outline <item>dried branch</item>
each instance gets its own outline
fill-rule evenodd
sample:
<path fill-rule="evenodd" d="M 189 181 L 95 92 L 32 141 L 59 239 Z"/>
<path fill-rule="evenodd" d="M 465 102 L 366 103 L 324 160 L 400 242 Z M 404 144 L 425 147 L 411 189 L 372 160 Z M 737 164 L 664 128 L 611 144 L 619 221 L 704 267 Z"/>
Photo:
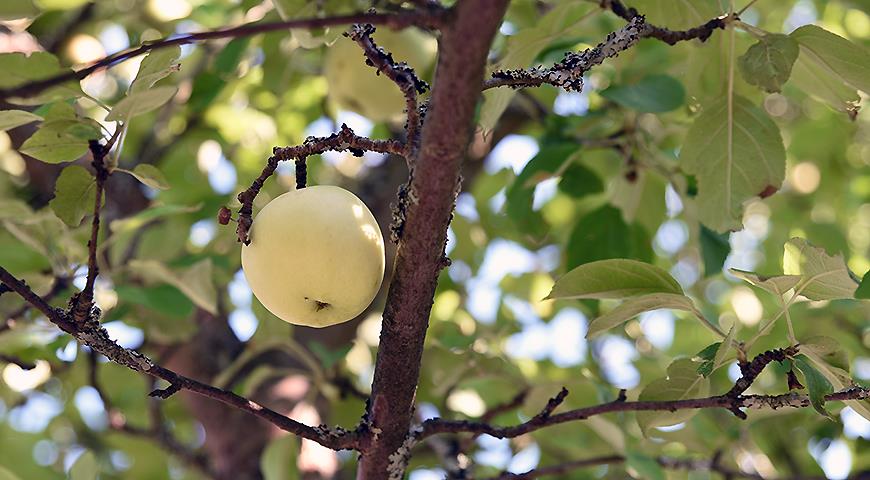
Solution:
<path fill-rule="evenodd" d="M 794 392 L 781 395 L 741 395 L 756 379 L 766 365 L 774 361 L 783 361 L 786 357 L 798 353 L 795 347 L 768 351 L 758 355 L 750 362 L 741 365 L 742 376 L 726 394 L 704 398 L 666 401 L 626 401 L 624 392 L 614 401 L 594 406 L 576 409 L 553 415 L 552 413 L 568 393 L 563 389 L 556 397 L 552 398 L 540 413 L 526 422 L 510 427 L 495 426 L 485 422 L 476 422 L 464 420 L 448 420 L 437 418 L 428 420 L 423 424 L 420 438 L 442 433 L 461 433 L 486 434 L 499 438 L 513 438 L 546 427 L 572 421 L 584 420 L 592 416 L 615 412 L 632 411 L 672 411 L 688 409 L 725 408 L 744 420 L 747 416 L 740 408 L 761 409 L 765 408 L 776 409 L 785 407 L 804 408 L 811 405 L 809 397 Z M 858 400 L 870 398 L 870 389 L 859 387 L 854 387 L 825 396 L 825 401 Z"/>
<path fill-rule="evenodd" d="M 429 85 L 418 77 L 413 69 L 406 62 L 396 62 L 393 58 L 391 53 L 378 46 L 370 36 L 375 32 L 375 27 L 370 24 L 358 25 L 353 26 L 346 35 L 361 46 L 365 54 L 367 64 L 376 68 L 378 75 L 382 73 L 396 84 L 405 96 L 407 119 L 405 127 L 406 134 L 405 155 L 409 159 L 419 145 L 419 136 L 422 120 L 421 113 L 418 107 L 418 95 L 424 93 L 429 89 Z"/>
<path fill-rule="evenodd" d="M 687 30 L 675 31 L 666 28 L 648 24 L 644 37 L 657 39 L 670 45 L 673 45 L 681 41 L 686 41 L 694 39 L 698 39 L 703 42 L 707 40 L 716 29 L 724 29 L 728 23 L 737 18 L 725 15 L 710 20 L 704 24 Z M 601 4 L 602 8 L 607 8 L 614 12 L 617 16 L 629 21 L 642 16 L 636 9 L 627 7 L 619 0 L 601 0 Z"/>
<path fill-rule="evenodd" d="M 593 67 L 602 63 L 605 59 L 617 56 L 621 52 L 631 48 L 650 29 L 641 15 L 632 19 L 629 24 L 617 31 L 609 34 L 604 41 L 594 47 L 579 53 L 567 52 L 562 60 L 549 68 L 534 67 L 529 69 L 501 70 L 494 71 L 491 78 L 484 82 L 483 89 L 507 86 L 514 88 L 535 87 L 545 84 L 549 84 L 570 91 L 580 92 L 583 88 L 583 75 Z"/>
<path fill-rule="evenodd" d="M 255 23 L 229 28 L 200 32 L 148 42 L 140 46 L 110 55 L 95 62 L 86 68 L 0 90 L 0 100 L 33 96 L 49 88 L 70 81 L 80 80 L 95 72 L 154 50 L 175 46 L 184 45 L 217 39 L 245 37 L 263 33 L 293 29 L 310 29 L 358 23 L 365 23 L 383 25 L 396 29 L 400 29 L 415 26 L 428 29 L 437 29 L 444 23 L 447 11 L 439 8 L 430 8 L 423 10 L 405 10 L 387 13 L 362 12 L 330 17 L 295 19 L 281 22 Z"/>
<path fill-rule="evenodd" d="M 255 402 L 229 391 L 220 389 L 176 373 L 157 364 L 146 356 L 134 350 L 124 348 L 113 341 L 95 316 L 99 311 L 95 308 L 83 323 L 74 322 L 72 312 L 54 308 L 37 295 L 23 282 L 0 266 L 0 281 L 21 296 L 39 310 L 53 323 L 72 336 L 80 343 L 107 357 L 112 361 L 138 372 L 169 382 L 169 387 L 162 390 L 156 390 L 151 394 L 164 398 L 179 390 L 187 390 L 224 403 L 259 417 L 284 430 L 336 450 L 358 448 L 358 434 L 338 428 L 333 429 L 323 426 L 314 427 L 303 424 Z"/>
<path fill-rule="evenodd" d="M 260 175 L 247 190 L 240 193 L 237 198 L 241 203 L 239 214 L 237 232 L 239 241 L 246 245 L 250 243 L 248 233 L 252 224 L 253 202 L 266 181 L 276 171 L 279 161 L 292 160 L 303 160 L 309 156 L 329 151 L 349 151 L 355 155 L 362 156 L 366 150 L 381 153 L 400 155 L 404 152 L 404 147 L 401 142 L 394 140 L 374 140 L 356 135 L 346 124 L 342 124 L 339 132 L 326 137 L 308 137 L 301 145 L 290 147 L 275 147 L 272 154 Z"/>

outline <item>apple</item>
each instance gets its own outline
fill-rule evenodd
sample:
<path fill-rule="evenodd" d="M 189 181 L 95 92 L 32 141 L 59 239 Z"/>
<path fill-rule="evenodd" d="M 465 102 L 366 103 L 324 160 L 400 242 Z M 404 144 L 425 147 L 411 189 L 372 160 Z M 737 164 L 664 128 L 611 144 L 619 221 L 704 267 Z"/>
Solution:
<path fill-rule="evenodd" d="M 324 64 L 324 73 L 328 86 L 329 98 L 334 105 L 341 109 L 353 111 L 368 118 L 374 122 L 384 122 L 400 118 L 405 107 L 405 99 L 397 85 L 368 65 L 362 48 L 349 38 L 341 37 L 328 48 Z M 431 67 L 434 60 L 436 47 L 434 39 L 418 31 L 408 29 L 397 32 L 381 27 L 372 35 L 375 43 L 391 53 L 395 62 L 407 62 L 420 77 Z"/>
<path fill-rule="evenodd" d="M 241 257 L 242 269 L 254 295 L 272 313 L 288 323 L 320 328 L 347 321 L 357 316 L 372 302 L 382 283 L 385 266 L 383 237 L 375 218 L 363 202 L 351 192 L 337 186 L 312 186 L 282 194 L 267 204 L 255 217 L 249 234 L 250 244 L 242 246 Z"/>

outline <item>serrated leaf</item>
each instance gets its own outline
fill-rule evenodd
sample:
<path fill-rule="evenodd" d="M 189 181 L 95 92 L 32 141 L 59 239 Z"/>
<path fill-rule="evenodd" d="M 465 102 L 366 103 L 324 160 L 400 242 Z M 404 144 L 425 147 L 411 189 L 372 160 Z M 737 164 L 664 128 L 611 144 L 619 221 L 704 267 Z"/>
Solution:
<path fill-rule="evenodd" d="M 856 290 L 854 296 L 857 299 L 870 299 L 870 270 L 864 276 L 859 286 Z"/>
<path fill-rule="evenodd" d="M 126 121 L 135 116 L 149 112 L 161 106 L 173 98 L 177 90 L 176 86 L 164 86 L 151 89 L 143 90 L 132 92 L 113 107 L 111 112 L 106 117 L 106 121 Z"/>
<path fill-rule="evenodd" d="M 78 117 L 73 107 L 65 103 L 55 103 L 46 114 L 44 121 L 35 134 L 26 140 L 20 148 L 20 152 L 47 163 L 59 163 L 76 160 L 87 152 L 89 140 L 94 140 L 100 138 L 100 132 L 99 125 L 91 119 Z"/>
<path fill-rule="evenodd" d="M 830 417 L 825 408 L 825 396 L 829 394 L 833 393 L 833 386 L 826 378 L 809 363 L 808 358 L 804 355 L 798 355 L 794 360 L 794 365 L 803 373 L 811 402 L 815 410 L 821 414 Z"/>
<path fill-rule="evenodd" d="M 841 254 L 830 256 L 822 248 L 814 247 L 802 238 L 791 238 L 785 245 L 785 251 L 783 259 L 783 269 L 786 274 L 795 275 L 801 275 L 802 279 L 797 288 L 800 294 L 813 300 L 853 299 L 859 283 L 853 279 Z"/>
<path fill-rule="evenodd" d="M 177 61 L 181 54 L 181 50 L 180 46 L 173 46 L 168 48 L 153 50 L 143 59 L 136 77 L 131 84 L 129 91 L 132 94 L 145 91 L 151 88 L 155 83 L 178 70 L 178 65 Z"/>
<path fill-rule="evenodd" d="M 0 54 L 0 88 L 12 88 L 27 83 L 70 72 L 69 68 L 62 68 L 57 58 L 49 53 L 45 52 L 34 52 L 29 55 L 17 52 Z M 40 93 L 30 97 L 8 99 L 10 103 L 21 105 L 39 105 L 54 101 L 80 97 L 83 93 L 77 81 L 71 81 L 61 85 L 47 89 Z"/>
<path fill-rule="evenodd" d="M 684 295 L 667 293 L 655 293 L 636 297 L 629 298 L 606 314 L 594 319 L 589 325 L 586 338 L 592 338 L 635 317 L 641 313 L 664 308 L 688 311 L 696 310 L 692 300 Z"/>
<path fill-rule="evenodd" d="M 656 266 L 634 260 L 622 259 L 610 259 L 585 264 L 573 269 L 557 280 L 547 299 L 622 299 L 637 296 L 658 293 L 683 294 L 682 288 L 667 272 Z"/>
<path fill-rule="evenodd" d="M 702 225 L 700 227 L 699 242 L 702 258 L 704 265 L 704 276 L 707 277 L 721 273 L 723 266 L 731 250 L 728 233 L 717 233 Z"/>
<path fill-rule="evenodd" d="M 67 225 L 73 227 L 78 226 L 86 214 L 93 211 L 96 195 L 96 185 L 95 178 L 83 167 L 76 165 L 72 165 L 63 169 L 55 185 L 55 196 L 48 204 L 56 215 Z"/>
<path fill-rule="evenodd" d="M 161 190 L 165 190 L 169 188 L 169 184 L 166 178 L 158 168 L 149 164 L 138 164 L 132 171 L 120 168 L 115 170 L 130 174 L 142 183 L 154 189 Z"/>
<path fill-rule="evenodd" d="M 706 108 L 691 127 L 680 154 L 680 160 L 685 171 L 697 176 L 699 219 L 713 230 L 720 232 L 742 228 L 743 203 L 753 197 L 769 195 L 780 188 L 785 175 L 785 152 L 779 128 L 765 113 L 743 97 L 735 96 L 733 100 L 733 114 L 729 120 L 728 98 L 722 97 Z"/>
<path fill-rule="evenodd" d="M 277 437 L 270 441 L 268 445 L 264 450 L 260 458 L 260 468 L 263 474 L 264 480 L 296 480 L 299 478 L 296 460 L 299 450 L 299 440 L 293 435 L 283 435 Z"/>
<path fill-rule="evenodd" d="M 781 87 L 789 78 L 794 64 L 800 52 L 799 44 L 791 37 L 783 34 L 768 34 L 763 37 L 755 44 L 750 47 L 738 60 L 741 74 L 747 83 L 758 86 L 771 93 L 781 91 Z"/>
<path fill-rule="evenodd" d="M 642 226 L 635 224 L 629 225 L 624 222 L 621 211 L 609 205 L 605 205 L 581 218 L 574 226 L 566 247 L 567 261 L 567 268 L 572 268 L 589 262 L 611 258 L 630 258 L 645 261 L 651 261 L 653 256 L 650 238 Z"/>
<path fill-rule="evenodd" d="M 653 458 L 635 450 L 628 450 L 626 453 L 626 467 L 634 472 L 634 477 L 643 480 L 665 480 L 666 476 L 663 467 Z"/>
<path fill-rule="evenodd" d="M 679 80 L 667 75 L 650 75 L 633 84 L 623 85 L 614 85 L 600 92 L 601 96 L 623 106 L 640 112 L 655 113 L 661 113 L 673 110 L 684 104 L 685 100 L 685 90 Z"/>
<path fill-rule="evenodd" d="M 89 450 L 80 455 L 69 471 L 70 480 L 95 480 L 99 472 L 99 466 L 96 458 L 92 452 Z"/>
<path fill-rule="evenodd" d="M 3 0 L 0 4 L 0 20 L 12 20 L 24 18 L 32 18 L 38 15 L 41 11 L 33 4 L 32 0 Z"/>
<path fill-rule="evenodd" d="M 850 114 L 856 111 L 860 98 L 856 90 L 843 83 L 841 79 L 834 73 L 818 65 L 815 58 L 802 53 L 798 58 L 793 68 L 789 84 L 792 84 L 810 96 L 829 105 L 836 110 Z"/>
<path fill-rule="evenodd" d="M 680 359 L 674 361 L 668 368 L 666 377 L 653 381 L 643 389 L 639 396 L 639 401 L 664 401 L 706 397 L 709 393 L 710 380 L 697 373 L 698 364 L 688 359 Z M 637 411 L 637 421 L 644 435 L 648 435 L 651 428 L 673 425 L 686 421 L 698 413 L 694 410 L 679 410 L 674 412 L 662 411 Z"/>
<path fill-rule="evenodd" d="M 859 46 L 842 37 L 815 25 L 810 24 L 800 27 L 789 35 L 800 45 L 801 55 L 805 55 L 818 67 L 839 77 L 843 83 L 854 89 L 870 93 L 870 54 Z"/>
<path fill-rule="evenodd" d="M 19 110 L 0 110 L 0 131 L 8 130 L 30 123 L 43 120 L 43 117 L 40 116 L 27 111 Z"/>
<path fill-rule="evenodd" d="M 753 285 L 760 287 L 769 292 L 780 296 L 784 294 L 789 290 L 793 288 L 801 281 L 801 275 L 788 275 L 766 276 L 760 275 L 756 273 L 735 269 L 729 269 L 729 272 L 736 277 L 748 282 Z"/>
<path fill-rule="evenodd" d="M 574 36 L 582 25 L 589 17 L 590 6 L 575 2 L 565 2 L 557 5 L 530 26 L 519 31 L 508 40 L 503 57 L 496 67 L 498 69 L 524 68 L 529 67 L 536 57 L 542 51 L 552 42 L 558 39 Z M 488 89 L 484 94 L 484 103 L 480 110 L 479 123 L 485 132 L 491 131 L 495 126 L 498 120 L 516 93 L 513 89 L 506 88 Z"/>
<path fill-rule="evenodd" d="M 211 259 L 204 259 L 183 271 L 177 272 L 171 270 L 163 264 L 154 260 L 134 260 L 130 262 L 129 268 L 138 274 L 157 282 L 167 283 L 181 290 L 194 304 L 212 314 L 217 314 L 217 292 L 212 280 L 212 264 Z"/>

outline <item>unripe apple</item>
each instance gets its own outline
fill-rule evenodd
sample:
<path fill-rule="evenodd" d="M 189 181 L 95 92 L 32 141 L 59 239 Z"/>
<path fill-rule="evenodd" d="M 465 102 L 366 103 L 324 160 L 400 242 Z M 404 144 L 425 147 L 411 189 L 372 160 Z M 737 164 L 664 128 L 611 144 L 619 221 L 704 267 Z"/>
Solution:
<path fill-rule="evenodd" d="M 372 301 L 380 288 L 385 268 L 384 243 L 378 224 L 366 205 L 351 192 L 336 186 L 312 186 L 283 194 L 268 203 L 255 217 L 249 234 L 250 244 L 242 247 L 241 262 L 245 276 L 255 296 L 273 314 L 289 323 L 314 327 L 323 327 L 347 321 L 359 315 Z"/>
<path fill-rule="evenodd" d="M 334 44 L 328 47 L 324 64 L 324 74 L 327 81 L 331 101 L 339 108 L 356 112 L 375 122 L 389 121 L 400 117 L 405 107 L 405 99 L 397 85 L 367 64 L 362 48 L 349 38 L 340 37 Z M 434 59 L 436 46 L 434 40 L 420 32 L 408 29 L 397 32 L 383 27 L 377 29 L 373 37 L 376 44 L 391 53 L 395 62 L 405 62 L 416 70 L 417 76 L 422 76 L 431 66 Z"/>

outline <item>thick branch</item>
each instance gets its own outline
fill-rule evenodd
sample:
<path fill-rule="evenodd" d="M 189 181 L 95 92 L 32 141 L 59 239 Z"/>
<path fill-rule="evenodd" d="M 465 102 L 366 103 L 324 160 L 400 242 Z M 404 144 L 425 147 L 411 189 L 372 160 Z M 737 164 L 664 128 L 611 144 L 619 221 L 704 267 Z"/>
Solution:
<path fill-rule="evenodd" d="M 235 394 L 178 374 L 155 363 L 144 355 L 133 350 L 123 348 L 109 337 L 107 332 L 94 316 L 89 316 L 83 324 L 72 322 L 71 313 L 50 306 L 24 283 L 0 266 L 0 281 L 19 294 L 43 313 L 53 323 L 72 336 L 78 341 L 115 362 L 131 369 L 169 382 L 169 386 L 162 390 L 156 390 L 150 395 L 165 398 L 180 390 L 188 390 L 224 403 L 259 417 L 284 430 L 336 450 L 345 449 L 357 448 L 357 434 L 340 429 L 330 429 L 324 426 L 313 427 L 303 424 L 248 399 Z"/>
<path fill-rule="evenodd" d="M 237 198 L 241 203 L 239 214 L 237 232 L 240 241 L 246 245 L 251 241 L 247 235 L 252 224 L 253 202 L 267 179 L 273 175 L 280 161 L 291 160 L 303 160 L 309 156 L 329 151 L 348 151 L 360 156 L 366 151 L 372 151 L 380 153 L 400 155 L 404 152 L 404 147 L 401 142 L 394 140 L 373 140 L 356 135 L 351 128 L 342 123 L 340 131 L 327 137 L 308 137 L 301 145 L 290 147 L 274 147 L 273 153 L 260 175 L 247 190 L 240 193 Z"/>
<path fill-rule="evenodd" d="M 452 22 L 442 28 L 442 35 L 431 103 L 423 130 L 421 145 L 413 161 L 415 171 L 407 192 L 408 204 L 393 275 L 384 312 L 368 419 L 374 434 L 364 446 L 357 479 L 402 478 L 414 437 L 408 437 L 425 336 L 438 275 L 444 265 L 443 256 L 447 231 L 458 187 L 460 165 L 471 137 L 474 112 L 478 99 L 489 47 L 501 21 L 508 2 L 504 0 L 464 0 L 454 5 Z"/>
<path fill-rule="evenodd" d="M 97 71 L 146 53 L 150 51 L 169 47 L 225 38 L 237 38 L 275 31 L 303 28 L 309 29 L 358 23 L 365 23 L 383 25 L 396 29 L 406 28 L 413 25 L 425 28 L 438 28 L 444 21 L 442 10 L 427 9 L 423 11 L 405 11 L 386 13 L 356 13 L 330 17 L 297 19 L 278 22 L 248 24 L 236 27 L 200 32 L 149 42 L 137 47 L 113 54 L 95 62 L 86 68 L 0 90 L 0 100 L 33 96 L 51 87 L 71 81 L 81 80 Z"/>

